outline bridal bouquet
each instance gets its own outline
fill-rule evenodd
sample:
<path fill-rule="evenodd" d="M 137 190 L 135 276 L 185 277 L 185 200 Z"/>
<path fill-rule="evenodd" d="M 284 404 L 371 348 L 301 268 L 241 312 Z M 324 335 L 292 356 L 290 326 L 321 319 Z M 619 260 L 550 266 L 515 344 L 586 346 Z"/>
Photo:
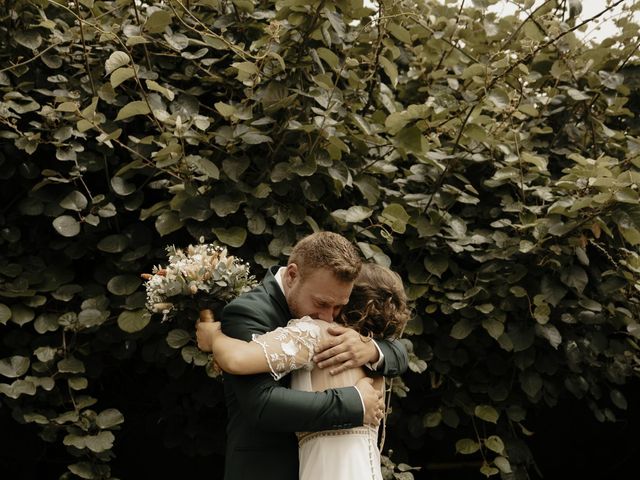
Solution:
<path fill-rule="evenodd" d="M 169 262 L 165 267 L 154 267 L 151 274 L 141 274 L 146 281 L 146 307 L 151 313 L 162 313 L 162 322 L 172 318 L 177 311 L 192 310 L 197 312 L 207 309 L 214 311 L 242 293 L 249 291 L 256 285 L 255 277 L 249 273 L 249 264 L 236 257 L 229 255 L 226 248 L 213 244 L 188 245 L 184 250 L 173 246 L 167 247 Z"/>

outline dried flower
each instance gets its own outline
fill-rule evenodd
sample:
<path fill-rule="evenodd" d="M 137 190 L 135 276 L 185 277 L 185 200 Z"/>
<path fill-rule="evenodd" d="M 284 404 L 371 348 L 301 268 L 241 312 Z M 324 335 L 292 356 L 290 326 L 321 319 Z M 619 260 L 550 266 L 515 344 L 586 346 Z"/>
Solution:
<path fill-rule="evenodd" d="M 165 267 L 154 267 L 153 274 L 143 273 L 142 278 L 146 280 L 146 308 L 153 313 L 161 313 L 164 321 L 172 317 L 176 311 L 192 308 L 199 310 L 226 303 L 242 293 L 249 291 L 256 285 L 255 277 L 249 273 L 249 264 L 236 257 L 228 254 L 226 248 L 213 244 L 197 244 L 181 249 L 171 246 L 167 247 L 169 262 Z"/>

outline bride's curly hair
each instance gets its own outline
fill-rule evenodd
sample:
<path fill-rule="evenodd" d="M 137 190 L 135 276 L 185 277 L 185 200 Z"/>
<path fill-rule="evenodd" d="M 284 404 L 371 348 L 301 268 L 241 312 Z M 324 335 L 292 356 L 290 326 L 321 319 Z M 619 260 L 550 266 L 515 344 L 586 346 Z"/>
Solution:
<path fill-rule="evenodd" d="M 342 310 L 337 322 L 354 329 L 362 335 L 377 338 L 391 338 L 399 336 L 411 314 L 407 304 L 407 298 L 401 278 L 398 274 L 387 268 L 374 263 L 364 263 L 356 280 L 348 303 Z"/>

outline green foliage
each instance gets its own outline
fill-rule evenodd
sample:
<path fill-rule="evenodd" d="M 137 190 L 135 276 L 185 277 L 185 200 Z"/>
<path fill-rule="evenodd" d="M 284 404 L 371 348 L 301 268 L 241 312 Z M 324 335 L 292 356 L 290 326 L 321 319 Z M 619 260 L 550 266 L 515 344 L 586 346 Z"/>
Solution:
<path fill-rule="evenodd" d="M 396 425 L 406 425 L 415 415 L 401 400 L 429 388 L 429 397 L 413 399 L 425 421 L 406 436 L 433 432 L 449 441 L 453 452 L 483 456 L 482 475 L 513 474 L 520 479 L 530 458 L 510 458 L 517 430 L 528 436 L 527 412 L 576 396 L 591 407 L 598 420 L 612 420 L 628 406 L 621 388 L 638 374 L 640 239 L 640 129 L 631 37 L 638 28 L 625 16 L 620 35 L 586 49 L 556 11 L 544 8 L 531 13 L 529 2 L 520 2 L 528 20 L 495 17 L 478 2 L 459 11 L 438 2 L 382 2 L 369 9 L 360 0 L 139 2 L 82 0 L 78 3 L 20 0 L 4 4 L 0 34 L 6 53 L 0 65 L 0 174 L 4 207 L 0 216 L 0 394 L 18 422 L 39 424 L 42 438 L 66 445 L 70 453 L 68 478 L 111 478 L 109 463 L 123 421 L 122 406 L 101 401 L 100 380 L 133 363 L 141 376 L 159 366 L 177 384 L 185 380 L 186 366 L 208 363 L 192 342 L 192 318 L 162 325 L 146 316 L 139 274 L 162 262 L 166 244 L 188 244 L 201 237 L 228 245 L 257 271 L 282 261 L 300 236 L 317 229 L 337 230 L 356 242 L 365 257 L 391 266 L 403 275 L 417 314 L 404 331 L 411 354 L 411 373 L 394 383 Z M 395 474 L 390 459 L 384 470 L 396 478 L 409 478 L 411 467 L 401 462 Z M 192 445 L 193 437 L 173 429 L 172 444 Z"/>

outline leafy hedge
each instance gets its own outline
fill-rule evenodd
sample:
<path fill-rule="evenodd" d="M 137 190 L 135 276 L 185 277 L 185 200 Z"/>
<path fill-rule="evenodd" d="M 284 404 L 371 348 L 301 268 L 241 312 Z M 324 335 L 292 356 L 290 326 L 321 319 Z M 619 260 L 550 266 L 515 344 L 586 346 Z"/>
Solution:
<path fill-rule="evenodd" d="M 628 11 L 619 34 L 587 49 L 572 32 L 579 26 L 552 1 L 533 11 L 529 1 L 518 2 L 527 20 L 487 13 L 485 1 L 459 9 L 436 2 L 380 2 L 369 7 L 359 0 L 317 1 L 93 1 L 14 0 L 3 4 L 0 37 L 5 49 L 0 66 L 0 175 L 3 181 L 0 221 L 0 398 L 17 422 L 37 425 L 42 439 L 67 446 L 68 478 L 111 478 L 110 462 L 119 430 L 142 414 L 133 398 L 163 398 L 153 412 L 165 421 L 165 444 L 201 454 L 223 451 L 224 412 L 220 385 L 203 375 L 207 359 L 190 340 L 192 318 L 161 324 L 146 313 L 140 274 L 163 262 L 166 245 L 218 240 L 251 263 L 255 274 L 283 260 L 298 238 L 317 228 L 339 231 L 357 243 L 364 256 L 401 272 L 417 313 L 405 331 L 412 371 L 395 382 L 389 441 L 400 461 L 409 461 L 412 444 L 429 435 L 449 442 L 452 450 L 480 459 L 481 473 L 523 479 L 532 458 L 521 438 L 529 435 L 527 414 L 573 397 L 588 405 L 600 421 L 614 421 L 627 406 L 623 387 L 638 375 L 640 240 L 640 127 L 636 118 L 640 99 L 628 83 L 637 48 L 630 40 L 638 29 Z M 389 463 L 388 475 L 407 479 L 409 466 Z M 127 376 L 129 391 L 119 391 L 118 380 Z"/>

